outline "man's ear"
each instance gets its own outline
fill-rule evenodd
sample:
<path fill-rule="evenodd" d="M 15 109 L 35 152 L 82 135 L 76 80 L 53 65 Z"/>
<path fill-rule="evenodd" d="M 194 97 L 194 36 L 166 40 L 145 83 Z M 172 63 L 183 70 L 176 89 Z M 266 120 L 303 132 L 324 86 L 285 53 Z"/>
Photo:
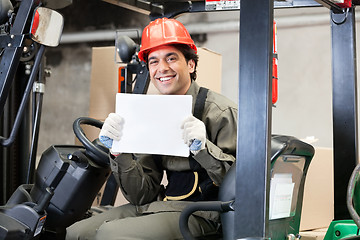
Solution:
<path fill-rule="evenodd" d="M 187 64 L 188 64 L 189 73 L 193 73 L 195 70 L 195 61 L 191 59 L 192 60 L 189 60 Z"/>

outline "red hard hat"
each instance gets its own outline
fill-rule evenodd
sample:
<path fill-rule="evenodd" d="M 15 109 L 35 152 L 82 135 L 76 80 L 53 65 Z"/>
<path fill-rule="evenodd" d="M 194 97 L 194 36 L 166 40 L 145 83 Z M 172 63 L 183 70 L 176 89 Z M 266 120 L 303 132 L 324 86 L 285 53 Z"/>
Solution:
<path fill-rule="evenodd" d="M 184 25 L 175 19 L 161 18 L 156 20 L 149 23 L 149 25 L 144 28 L 142 35 L 142 44 L 140 50 L 138 54 L 139 59 L 145 62 L 146 56 L 152 48 L 164 45 L 171 44 L 185 44 L 196 51 L 197 53 L 197 49 L 190 35 Z"/>

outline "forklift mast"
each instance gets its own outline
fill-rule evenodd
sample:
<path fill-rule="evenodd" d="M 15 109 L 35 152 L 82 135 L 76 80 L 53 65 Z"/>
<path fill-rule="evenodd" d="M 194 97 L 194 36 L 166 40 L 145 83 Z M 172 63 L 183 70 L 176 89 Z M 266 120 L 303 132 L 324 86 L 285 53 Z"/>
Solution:
<path fill-rule="evenodd" d="M 273 34 L 274 8 L 317 7 L 327 7 L 331 18 L 332 58 L 333 112 L 334 183 L 334 213 L 337 220 L 350 218 L 346 205 L 346 188 L 352 172 L 358 162 L 357 97 L 357 90 L 355 32 L 355 7 L 360 1 L 345 0 L 340 5 L 330 0 L 294 0 L 290 1 L 278 0 L 273 1 L 257 0 L 220 1 L 160 1 L 154 0 L 146 1 L 104 0 L 110 3 L 149 15 L 150 19 L 161 17 L 171 18 L 183 13 L 225 11 L 239 11 L 240 17 L 239 95 L 237 159 L 241 163 L 236 166 L 236 184 L 235 224 L 247 227 L 235 228 L 236 239 L 252 237 L 262 239 L 269 237 L 269 203 L 270 149 L 272 102 L 271 85 L 272 87 Z M 28 98 L 33 82 L 37 76 L 44 49 L 42 45 L 33 42 L 28 36 L 34 9 L 42 4 L 53 8 L 67 6 L 72 1 L 46 0 L 29 0 L 15 1 L 16 5 L 11 8 L 8 1 L 2 0 L 0 7 L 0 46 L 1 50 L 0 71 L 0 112 L 2 116 L 0 123 L 1 163 L 0 180 L 1 202 L 5 203 L 9 195 L 17 186 L 26 181 L 24 177 L 31 161 L 26 158 L 30 155 L 31 135 L 35 133 L 34 110 L 31 118 Z M 32 70 L 29 75 L 26 71 L 29 65 Z M 220 8 L 225 4 L 231 4 L 225 8 Z M 241 104 L 249 101 L 251 105 Z M 29 49 L 35 49 L 32 55 Z M 255 205 L 253 199 L 259 199 Z"/>
<path fill-rule="evenodd" d="M 56 34 L 51 40 L 56 40 L 50 43 L 50 39 L 46 40 L 40 36 L 47 35 L 45 31 L 41 32 L 40 27 L 36 28 L 44 22 L 39 20 L 38 7 L 42 6 L 46 6 L 50 8 L 57 8 L 69 5 L 72 1 L 66 0 L 59 1 L 49 0 L 42 1 L 38 0 L 25 0 L 19 1 L 1 0 L 0 5 L 0 112 L 0 152 L 1 166 L 0 177 L 1 181 L 0 190 L 0 203 L 3 204 L 7 201 L 10 195 L 20 184 L 32 182 L 33 171 L 35 166 L 35 161 L 40 120 L 41 106 L 45 80 L 45 58 L 43 58 L 44 50 L 45 46 L 54 46 L 58 44 L 56 37 L 61 37 Z M 63 21 L 57 21 L 61 30 L 57 33 L 61 34 Z M 40 20 L 46 15 L 50 17 L 52 12 L 47 11 L 49 14 L 41 14 Z M 57 16 L 63 19 L 60 15 L 54 14 L 53 17 Z M 51 24 L 51 27 L 58 29 Z"/>
<path fill-rule="evenodd" d="M 331 20 L 332 42 L 333 130 L 334 165 L 334 211 L 335 219 L 350 219 L 346 204 L 346 189 L 352 172 L 358 162 L 357 129 L 357 86 L 355 44 L 355 6 L 359 4 L 358 0 L 333 1 L 329 0 L 294 0 L 290 1 L 280 0 L 269 1 L 261 0 L 254 0 L 228 1 L 223 0 L 213 1 L 135 1 L 131 3 L 121 0 L 103 0 L 148 15 L 153 19 L 161 17 L 171 18 L 183 13 L 224 11 L 228 10 L 240 12 L 239 80 L 239 96 L 237 161 L 242 163 L 237 165 L 235 216 L 235 225 L 247 227 L 235 228 L 235 239 L 255 237 L 261 239 L 267 238 L 269 229 L 268 213 L 269 199 L 269 158 L 271 130 L 271 118 L 272 112 L 271 105 L 271 93 L 273 42 L 272 36 L 274 16 L 274 8 L 328 7 Z M 253 199 L 260 199 L 255 204 Z M 245 102 L 252 104 L 250 105 L 241 104 Z M 256 193 L 253 189 L 257 189 Z"/>

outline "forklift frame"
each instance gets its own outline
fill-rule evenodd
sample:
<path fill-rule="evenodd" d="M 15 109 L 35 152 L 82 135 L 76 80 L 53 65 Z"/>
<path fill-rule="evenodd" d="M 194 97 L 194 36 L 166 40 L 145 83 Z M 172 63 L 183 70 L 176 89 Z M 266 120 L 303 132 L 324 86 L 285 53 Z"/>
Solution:
<path fill-rule="evenodd" d="M 238 130 L 236 182 L 235 225 L 244 227 L 234 229 L 236 239 L 248 238 L 263 239 L 268 238 L 269 214 L 269 148 L 271 133 L 271 123 L 272 107 L 271 103 L 272 57 L 272 35 L 274 8 L 309 7 L 326 6 L 330 11 L 332 38 L 333 131 L 334 167 L 334 220 L 350 219 L 346 204 L 346 188 L 352 172 L 358 162 L 357 99 L 356 55 L 355 36 L 355 6 L 344 10 L 329 0 L 285 0 L 274 1 L 258 0 L 240 0 L 240 13 L 239 80 Z M 206 12 L 204 1 L 154 1 L 134 0 L 130 1 L 120 0 L 102 0 L 110 3 L 149 15 L 151 19 L 162 17 L 173 17 L 185 12 Z"/>
<path fill-rule="evenodd" d="M 346 206 L 346 188 L 352 172 L 358 162 L 357 99 L 356 55 L 355 38 L 355 6 L 348 9 L 342 9 L 328 0 L 240 0 L 240 12 L 239 81 L 239 97 L 237 153 L 237 164 L 235 216 L 235 224 L 245 227 L 234 228 L 236 239 L 249 238 L 263 239 L 268 238 L 269 214 L 269 176 L 270 162 L 269 155 L 270 147 L 272 106 L 271 102 L 272 60 L 272 35 L 274 8 L 309 7 L 325 6 L 330 9 L 332 37 L 333 126 L 334 170 L 334 214 L 335 220 L 350 219 Z M 149 15 L 151 19 L 162 17 L 173 17 L 186 12 L 206 12 L 204 1 L 169 0 L 165 2 L 156 0 L 150 2 L 145 0 L 103 0 L 129 9 Z M 21 43 L 19 47 L 9 48 L 4 52 L 1 63 L 6 70 L 0 73 L 0 112 L 3 112 L 5 101 L 16 66 L 22 50 Z M 18 15 L 24 18 L 28 17 L 29 11 L 37 2 L 33 0 L 23 0 L 28 5 L 21 8 Z M 28 23 L 17 18 L 14 25 L 12 34 L 16 37 L 21 34 L 25 26 L 16 22 Z"/>

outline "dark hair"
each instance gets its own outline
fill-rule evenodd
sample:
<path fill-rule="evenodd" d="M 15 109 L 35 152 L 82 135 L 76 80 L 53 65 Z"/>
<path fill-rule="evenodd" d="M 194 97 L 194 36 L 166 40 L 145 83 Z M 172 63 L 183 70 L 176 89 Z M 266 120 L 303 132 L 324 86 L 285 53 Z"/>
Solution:
<path fill-rule="evenodd" d="M 191 79 L 194 81 L 195 81 L 197 77 L 197 73 L 196 69 L 198 64 L 199 57 L 198 56 L 195 52 L 194 49 L 190 48 L 188 45 L 182 44 L 174 44 L 172 45 L 180 51 L 181 51 L 185 58 L 188 63 L 190 60 L 194 60 L 195 66 L 194 68 L 194 72 L 190 74 Z"/>
<path fill-rule="evenodd" d="M 170 45 L 178 49 L 184 56 L 187 62 L 188 62 L 191 60 L 193 60 L 195 64 L 194 71 L 193 73 L 190 73 L 191 80 L 195 81 L 197 77 L 197 70 L 196 70 L 198 63 L 199 58 L 194 49 L 190 48 L 188 45 L 184 44 L 172 44 Z M 145 56 L 146 61 L 147 59 L 148 60 L 148 55 L 147 53 Z M 147 64 L 148 64 L 148 62 L 147 60 Z"/>

